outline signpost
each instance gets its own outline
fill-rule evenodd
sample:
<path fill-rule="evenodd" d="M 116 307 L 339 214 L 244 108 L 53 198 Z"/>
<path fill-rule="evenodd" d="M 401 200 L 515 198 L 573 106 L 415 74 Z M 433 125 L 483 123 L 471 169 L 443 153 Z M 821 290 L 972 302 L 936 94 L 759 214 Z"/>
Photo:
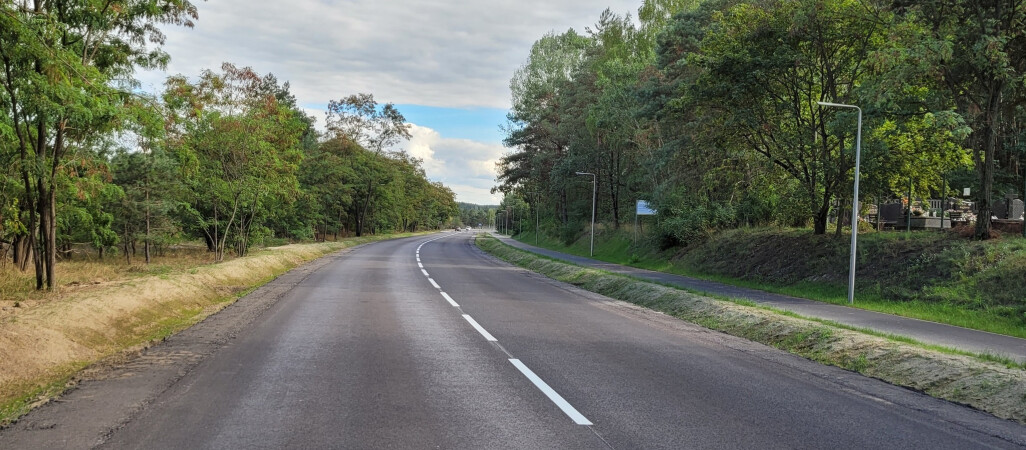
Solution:
<path fill-rule="evenodd" d="M 639 216 L 644 215 L 656 215 L 658 210 L 651 208 L 647 201 L 643 200 L 638 200 L 636 204 L 636 213 L 634 231 L 634 239 L 635 243 L 637 242 L 638 230 Z"/>

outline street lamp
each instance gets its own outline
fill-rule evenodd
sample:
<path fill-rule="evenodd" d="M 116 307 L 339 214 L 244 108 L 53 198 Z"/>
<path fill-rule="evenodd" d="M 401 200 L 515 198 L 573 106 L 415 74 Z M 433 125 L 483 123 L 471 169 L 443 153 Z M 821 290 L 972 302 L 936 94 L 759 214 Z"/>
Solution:
<path fill-rule="evenodd" d="M 594 244 L 594 234 L 595 220 L 596 204 L 597 182 L 597 178 L 594 173 L 580 172 L 576 172 L 577 175 L 589 175 L 593 177 L 593 201 L 592 208 L 591 231 L 590 256 L 594 257 L 593 256 Z"/>
<path fill-rule="evenodd" d="M 854 184 L 854 189 L 851 225 L 852 229 L 851 236 L 849 274 L 848 296 L 849 304 L 853 304 L 854 296 L 854 287 L 856 252 L 856 243 L 858 222 L 857 222 L 860 167 L 861 123 L 862 125 L 862 110 L 857 106 L 853 105 L 823 102 L 816 102 L 822 106 L 857 109 L 858 115 Z"/>

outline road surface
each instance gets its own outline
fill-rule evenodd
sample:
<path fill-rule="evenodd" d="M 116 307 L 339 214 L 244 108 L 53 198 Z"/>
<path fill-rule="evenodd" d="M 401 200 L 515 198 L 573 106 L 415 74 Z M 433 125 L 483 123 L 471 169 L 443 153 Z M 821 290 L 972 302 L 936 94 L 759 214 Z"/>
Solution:
<path fill-rule="evenodd" d="M 767 347 L 715 332 L 565 285 L 494 260 L 473 246 L 470 233 L 449 233 L 369 244 L 332 259 L 297 277 L 278 279 L 280 295 L 237 332 L 175 373 L 156 363 L 86 384 L 57 403 L 38 410 L 0 434 L 0 448 L 373 448 L 633 449 L 638 448 L 1019 448 L 1026 445 L 1026 427 L 837 368 L 823 366 Z M 202 341 L 200 336 L 169 341 L 169 359 Z M 232 308 L 247 308 L 248 296 Z"/>

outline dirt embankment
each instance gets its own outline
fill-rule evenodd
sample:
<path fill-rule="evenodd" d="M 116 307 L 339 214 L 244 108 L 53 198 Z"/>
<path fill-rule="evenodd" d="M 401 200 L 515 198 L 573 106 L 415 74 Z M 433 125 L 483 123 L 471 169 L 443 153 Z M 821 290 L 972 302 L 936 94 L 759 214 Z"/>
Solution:
<path fill-rule="evenodd" d="M 1010 419 L 1026 424 L 1026 371 L 966 356 L 948 354 L 799 318 L 791 317 L 764 309 L 710 298 L 639 280 L 542 258 L 506 245 L 493 238 L 478 238 L 478 246 L 498 257 L 516 265 L 612 298 L 640 305 L 710 328 L 773 346 L 821 362 L 845 368 L 898 385 L 915 389 L 936 397 L 971 406 L 1003 418 Z"/>

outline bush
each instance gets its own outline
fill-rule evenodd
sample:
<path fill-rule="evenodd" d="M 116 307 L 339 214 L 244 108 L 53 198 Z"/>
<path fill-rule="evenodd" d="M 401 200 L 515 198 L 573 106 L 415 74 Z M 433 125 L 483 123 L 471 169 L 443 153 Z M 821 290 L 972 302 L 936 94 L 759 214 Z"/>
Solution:
<path fill-rule="evenodd" d="M 574 244 L 577 240 L 584 226 L 583 222 L 573 220 L 560 228 L 559 233 L 559 238 L 564 245 L 569 246 Z"/>
<path fill-rule="evenodd" d="M 736 223 L 740 225 L 749 226 L 760 226 L 769 225 L 773 221 L 776 199 L 768 195 L 760 196 L 749 190 L 742 198 L 736 208 Z"/>
<path fill-rule="evenodd" d="M 735 226 L 737 214 L 736 209 L 732 206 L 713 203 L 692 205 L 670 209 L 668 214 L 659 224 L 660 232 L 680 244 L 685 246 L 706 241 L 713 231 Z"/>

